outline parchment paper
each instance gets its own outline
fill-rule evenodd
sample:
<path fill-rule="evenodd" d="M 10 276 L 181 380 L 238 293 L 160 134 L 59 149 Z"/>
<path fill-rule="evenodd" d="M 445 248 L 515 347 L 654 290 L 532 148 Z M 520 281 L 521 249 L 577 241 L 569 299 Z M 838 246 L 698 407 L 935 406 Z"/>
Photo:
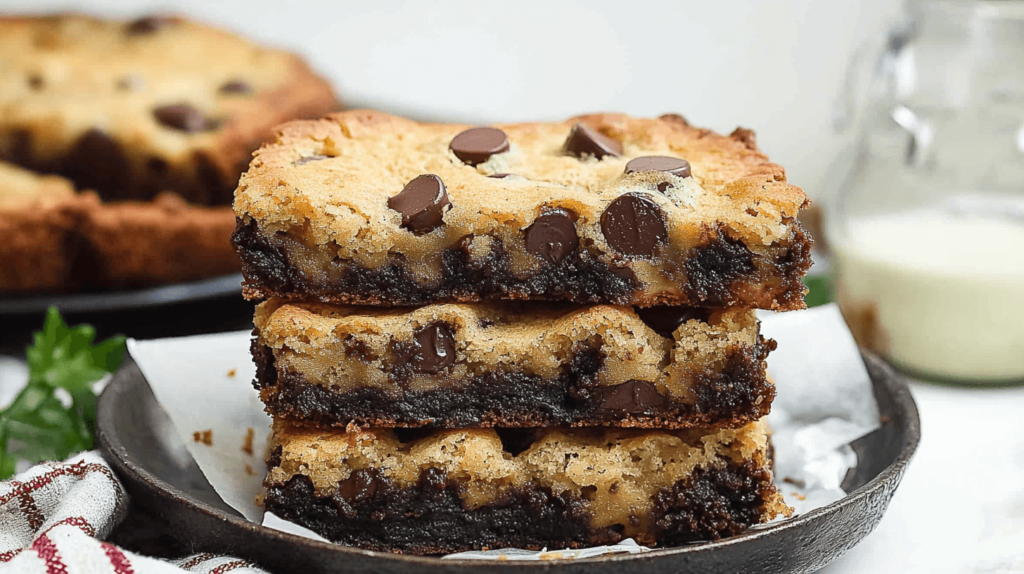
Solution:
<path fill-rule="evenodd" d="M 830 305 L 804 311 L 760 314 L 763 335 L 778 340 L 778 349 L 769 356 L 769 373 L 778 387 L 770 418 L 776 457 L 776 481 L 787 502 L 800 514 L 828 504 L 846 495 L 839 486 L 857 458 L 847 444 L 879 427 L 879 417 L 870 381 L 856 346 L 836 306 Z M 263 512 L 256 502 L 265 470 L 264 458 L 270 422 L 251 383 L 255 372 L 249 352 L 251 333 L 244 331 L 212 335 L 142 341 L 128 340 L 129 351 L 147 378 L 158 401 L 167 412 L 179 437 L 222 499 L 252 522 L 314 538 L 320 538 L 306 529 Z M 612 552 L 640 552 L 649 550 L 628 540 L 614 546 L 577 550 L 531 552 L 515 549 L 450 555 L 459 558 L 548 560 L 562 558 L 580 558 Z M 246 437 L 253 428 L 251 446 Z"/>

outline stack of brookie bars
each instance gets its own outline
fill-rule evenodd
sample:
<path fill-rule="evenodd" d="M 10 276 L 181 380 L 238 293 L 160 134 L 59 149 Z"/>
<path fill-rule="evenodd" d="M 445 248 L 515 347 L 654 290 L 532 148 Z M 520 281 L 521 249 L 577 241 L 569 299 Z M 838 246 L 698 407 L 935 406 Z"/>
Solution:
<path fill-rule="evenodd" d="M 353 111 L 285 125 L 259 151 L 236 191 L 234 241 L 243 263 L 246 296 L 262 301 L 255 316 L 256 387 L 274 419 L 264 503 L 267 510 L 345 545 L 411 553 L 441 553 L 484 548 L 563 548 L 615 543 L 629 536 L 646 545 L 668 546 L 729 536 L 788 511 L 772 481 L 769 435 L 765 420 L 776 390 L 765 374 L 765 358 L 776 343 L 761 337 L 754 309 L 801 309 L 811 241 L 795 217 L 807 198 L 757 149 L 751 131 L 738 130 L 728 137 L 690 126 L 680 115 L 643 120 L 620 115 L 591 115 L 562 122 L 477 127 L 423 124 L 375 112 Z"/>

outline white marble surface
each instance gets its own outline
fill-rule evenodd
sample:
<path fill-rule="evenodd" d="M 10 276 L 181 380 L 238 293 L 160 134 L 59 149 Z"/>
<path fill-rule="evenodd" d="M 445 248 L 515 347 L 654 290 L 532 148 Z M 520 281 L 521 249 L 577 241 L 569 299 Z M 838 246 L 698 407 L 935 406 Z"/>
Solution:
<path fill-rule="evenodd" d="M 829 574 L 894 573 L 957 573 L 1000 574 L 1024 571 L 1024 388 L 988 389 L 968 389 L 914 383 L 912 391 L 919 408 L 922 425 L 922 438 L 919 449 L 891 503 L 889 510 L 876 530 L 861 544 L 823 571 Z"/>
<path fill-rule="evenodd" d="M 1024 572 L 1024 388 L 992 389 L 969 389 L 914 383 L 912 390 L 922 417 L 922 440 L 918 451 L 880 526 L 864 542 L 824 570 L 826 574 L 899 574 L 956 573 L 1001 574 Z M 24 368 L 15 361 L 0 356 L 0 398 L 13 395 L 18 377 L 24 377 Z"/>

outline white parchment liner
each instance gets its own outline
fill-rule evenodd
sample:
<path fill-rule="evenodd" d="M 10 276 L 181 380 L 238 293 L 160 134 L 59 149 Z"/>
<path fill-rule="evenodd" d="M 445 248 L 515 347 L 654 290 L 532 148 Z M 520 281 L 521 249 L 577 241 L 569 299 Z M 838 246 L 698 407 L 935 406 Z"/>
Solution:
<path fill-rule="evenodd" d="M 778 389 L 769 420 L 774 433 L 776 481 L 787 501 L 799 514 L 826 505 L 846 495 L 839 486 L 857 458 L 847 444 L 879 427 L 879 417 L 870 381 L 856 346 L 836 306 L 830 305 L 808 310 L 778 314 L 760 313 L 763 334 L 778 341 L 778 349 L 769 356 L 769 372 Z M 248 519 L 275 528 L 315 538 L 320 538 L 303 528 L 265 513 L 255 502 L 265 471 L 264 457 L 270 421 L 251 383 L 256 372 L 249 353 L 251 333 L 245 331 L 222 334 L 141 341 L 128 340 L 128 347 L 184 444 L 221 498 Z M 576 550 L 535 552 L 519 550 L 462 553 L 451 557 L 491 559 L 532 559 L 581 558 L 612 552 L 639 552 L 648 550 L 628 540 L 614 546 Z M 251 449 L 246 448 L 248 428 L 254 431 Z M 202 441 L 204 431 L 210 431 L 210 445 Z"/>

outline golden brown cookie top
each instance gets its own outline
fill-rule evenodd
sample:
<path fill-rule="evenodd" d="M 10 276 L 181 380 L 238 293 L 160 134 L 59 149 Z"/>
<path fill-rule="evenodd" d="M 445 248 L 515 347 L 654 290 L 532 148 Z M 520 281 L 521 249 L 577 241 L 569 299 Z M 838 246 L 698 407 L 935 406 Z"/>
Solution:
<path fill-rule="evenodd" d="M 456 138 L 471 128 L 463 125 L 423 124 L 373 111 L 351 111 L 331 115 L 320 121 L 293 122 L 281 127 L 276 138 L 260 150 L 236 193 L 236 214 L 253 217 L 280 227 L 307 222 L 318 239 L 365 230 L 361 247 L 408 242 L 418 234 L 402 224 L 402 214 L 387 203 L 420 175 L 435 174 L 443 182 L 451 207 L 442 214 L 445 227 L 470 226 L 477 218 L 512 218 L 527 226 L 546 208 L 561 207 L 572 210 L 595 235 L 600 235 L 600 216 L 614 199 L 625 193 L 642 193 L 664 210 L 670 232 L 712 220 L 725 221 L 743 235 L 757 235 L 764 244 L 783 236 L 782 219 L 793 217 L 807 199 L 800 189 L 785 182 L 785 171 L 757 150 L 748 131 L 728 137 L 690 126 L 676 115 L 647 120 L 613 113 L 582 116 L 562 122 L 494 125 L 507 136 L 507 149 L 488 156 L 486 140 L 475 155 L 461 150 Z M 627 171 L 628 163 L 645 155 L 685 159 L 689 164 L 690 178 L 663 171 Z M 611 141 L 622 155 L 602 154 L 592 141 L 595 137 Z M 589 132 L 591 139 L 580 144 L 579 131 Z"/>

